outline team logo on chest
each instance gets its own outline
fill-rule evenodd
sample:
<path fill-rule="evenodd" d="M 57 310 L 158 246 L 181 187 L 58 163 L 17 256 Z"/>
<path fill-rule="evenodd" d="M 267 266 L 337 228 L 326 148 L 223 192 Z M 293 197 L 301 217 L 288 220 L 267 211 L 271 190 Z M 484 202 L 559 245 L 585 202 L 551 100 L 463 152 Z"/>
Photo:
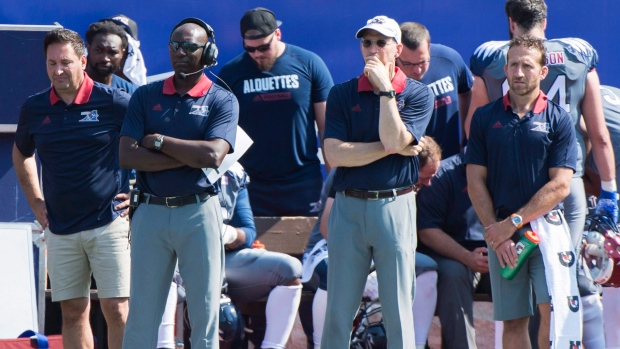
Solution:
<path fill-rule="evenodd" d="M 399 112 L 404 108 L 405 104 L 403 100 L 398 100 L 397 103 L 397 108 Z"/>
<path fill-rule="evenodd" d="M 533 124 L 536 127 L 534 127 L 530 130 L 537 132 L 549 133 L 549 129 L 550 129 L 549 123 L 543 122 L 538 122 L 534 121 Z"/>
<path fill-rule="evenodd" d="M 91 111 L 81 112 L 81 115 L 84 116 L 83 118 L 78 121 L 80 122 L 99 122 L 98 118 L 99 116 L 97 110 L 93 110 Z"/>
<path fill-rule="evenodd" d="M 194 115 L 205 116 L 205 117 L 209 115 L 209 107 L 207 106 L 199 106 L 193 105 L 195 106 L 192 106 L 190 111 L 189 113 L 190 115 Z"/>

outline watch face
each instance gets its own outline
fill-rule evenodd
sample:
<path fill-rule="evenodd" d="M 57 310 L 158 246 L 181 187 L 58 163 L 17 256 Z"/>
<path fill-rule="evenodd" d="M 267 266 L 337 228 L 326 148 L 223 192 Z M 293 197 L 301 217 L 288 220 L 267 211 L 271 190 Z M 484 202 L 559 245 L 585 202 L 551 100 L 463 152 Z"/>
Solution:
<path fill-rule="evenodd" d="M 514 225 L 520 225 L 522 222 L 522 218 L 519 216 L 515 216 L 511 217 L 511 219 Z"/>

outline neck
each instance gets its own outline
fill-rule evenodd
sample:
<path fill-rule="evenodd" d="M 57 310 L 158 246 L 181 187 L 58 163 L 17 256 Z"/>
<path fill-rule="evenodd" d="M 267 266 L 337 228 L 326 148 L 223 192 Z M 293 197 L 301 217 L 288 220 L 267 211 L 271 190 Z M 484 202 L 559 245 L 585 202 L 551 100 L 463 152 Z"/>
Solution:
<path fill-rule="evenodd" d="M 79 90 L 69 91 L 59 92 L 59 91 L 55 89 L 55 91 L 56 95 L 68 105 L 72 103 L 77 95 L 78 91 Z"/>
<path fill-rule="evenodd" d="M 523 29 L 518 26 L 517 26 L 516 30 L 513 33 L 513 37 L 515 37 L 525 35 L 529 35 L 539 39 L 545 39 L 545 32 L 543 28 L 539 26 L 534 27 L 528 31 L 523 30 Z"/>
<path fill-rule="evenodd" d="M 533 109 L 540 93 L 540 87 L 528 94 L 521 96 L 517 95 L 509 90 L 510 105 L 515 113 L 521 118 L 526 114 Z"/>
<path fill-rule="evenodd" d="M 201 74 L 196 74 L 192 76 L 188 76 L 184 79 L 180 79 L 176 74 L 174 80 L 174 85 L 176 90 L 179 95 L 183 96 L 195 86 L 202 78 L 204 74 L 200 73 Z"/>
<path fill-rule="evenodd" d="M 276 47 L 276 57 L 280 57 L 283 53 L 285 49 L 286 45 L 284 42 L 280 41 L 278 41 Z"/>
<path fill-rule="evenodd" d="M 112 80 L 113 80 L 112 74 L 102 77 L 95 72 L 88 66 L 86 68 L 86 72 L 93 81 L 101 83 L 106 85 L 109 86 L 112 84 Z"/>

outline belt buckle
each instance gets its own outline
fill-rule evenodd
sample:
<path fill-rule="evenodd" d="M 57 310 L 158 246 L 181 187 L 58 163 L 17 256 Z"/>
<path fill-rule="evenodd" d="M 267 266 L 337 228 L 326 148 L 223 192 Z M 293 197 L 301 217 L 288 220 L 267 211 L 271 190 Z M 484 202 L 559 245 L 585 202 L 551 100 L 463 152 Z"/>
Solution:
<path fill-rule="evenodd" d="M 369 191 L 366 193 L 370 194 L 374 194 L 374 197 L 367 197 L 368 200 L 378 200 L 379 198 L 379 191 Z"/>
<path fill-rule="evenodd" d="M 177 197 L 166 197 L 165 200 L 166 207 L 171 208 L 175 208 L 179 206 L 177 205 L 175 205 L 169 204 L 168 200 L 170 199 L 174 199 Z"/>

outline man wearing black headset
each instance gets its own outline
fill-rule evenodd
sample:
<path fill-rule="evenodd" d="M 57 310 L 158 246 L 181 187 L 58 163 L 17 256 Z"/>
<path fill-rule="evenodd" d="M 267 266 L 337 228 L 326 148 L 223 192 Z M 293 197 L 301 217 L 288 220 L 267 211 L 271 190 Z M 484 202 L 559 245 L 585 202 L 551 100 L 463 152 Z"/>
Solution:
<path fill-rule="evenodd" d="M 205 175 L 202 168 L 217 168 L 227 153 L 233 152 L 238 118 L 238 102 L 233 94 L 215 85 L 202 72 L 206 67 L 214 65 L 217 54 L 213 31 L 204 21 L 190 17 L 177 24 L 172 31 L 169 44 L 170 58 L 175 74 L 166 80 L 142 86 L 133 95 L 121 133 L 119 158 L 121 167 L 137 169 L 136 189 L 131 192 L 132 222 L 131 306 L 122 348 L 155 348 L 157 344 L 157 329 L 161 321 L 177 258 L 181 275 L 186 282 L 186 292 L 192 331 L 192 348 L 207 348 L 218 347 L 218 319 L 223 251 L 221 238 L 222 216 L 215 188 Z"/>

